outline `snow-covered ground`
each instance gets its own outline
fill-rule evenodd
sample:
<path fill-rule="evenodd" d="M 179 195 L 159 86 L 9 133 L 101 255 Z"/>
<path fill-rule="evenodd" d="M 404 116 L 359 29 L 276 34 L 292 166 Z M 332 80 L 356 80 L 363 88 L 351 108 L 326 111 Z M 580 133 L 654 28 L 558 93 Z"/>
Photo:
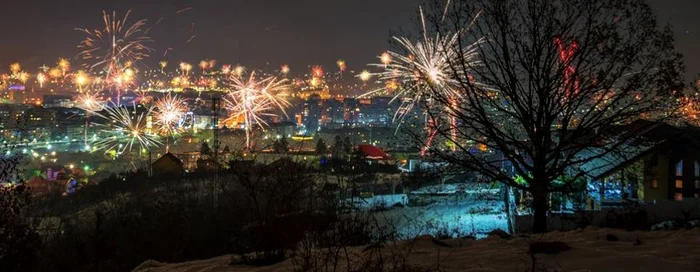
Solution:
<path fill-rule="evenodd" d="M 404 206 L 408 204 L 408 196 L 405 194 L 391 194 L 387 195 L 376 195 L 372 197 L 366 198 L 350 198 L 345 201 L 352 203 L 352 207 L 362 210 L 368 210 L 389 208 L 397 205 Z"/>
<path fill-rule="evenodd" d="M 438 241 L 425 237 L 388 246 L 380 250 L 384 256 L 406 253 L 405 258 L 410 265 L 435 269 L 439 265 L 440 271 L 530 271 L 532 257 L 528 254 L 529 244 L 536 242 L 562 242 L 571 247 L 570 250 L 551 255 L 535 254 L 538 271 L 614 271 L 618 272 L 633 271 L 672 271 L 676 272 L 693 271 L 700 271 L 700 233 L 699 229 L 672 231 L 644 232 L 627 232 L 619 230 L 589 228 L 583 231 L 557 232 L 505 240 L 495 236 L 479 240 L 454 239 Z M 222 256 L 212 259 L 175 264 L 165 264 L 152 261 L 145 262 L 135 270 L 139 272 L 152 271 L 193 272 L 242 271 L 265 272 L 294 271 L 293 261 L 289 259 L 275 265 L 260 267 L 241 265 L 231 265 L 232 256 Z M 349 249 L 351 265 L 356 266 L 366 260 L 370 253 L 363 246 Z M 343 255 L 338 271 L 346 271 L 347 264 Z"/>
<path fill-rule="evenodd" d="M 451 183 L 449 184 L 439 184 L 435 185 L 425 186 L 416 190 L 412 191 L 413 194 L 445 194 L 464 193 L 469 195 L 484 194 L 490 194 L 499 193 L 499 187 L 494 187 L 490 184 L 478 183 Z"/>
<path fill-rule="evenodd" d="M 487 233 L 496 229 L 508 231 L 508 222 L 503 203 L 494 201 L 464 201 L 436 203 L 427 206 L 396 208 L 390 210 L 374 213 L 380 224 L 395 228 L 401 238 L 409 238 L 427 234 L 431 235 L 457 237 L 474 236 L 482 239 Z"/>
<path fill-rule="evenodd" d="M 424 206 L 409 206 L 407 194 L 377 195 L 372 197 L 348 199 L 354 207 L 362 211 L 379 211 L 373 213 L 382 229 L 395 229 L 400 238 L 409 238 L 421 235 L 432 235 L 456 237 L 472 236 L 483 238 L 485 234 L 496 229 L 509 231 L 507 217 L 503 201 L 493 200 L 486 200 L 481 196 L 498 194 L 498 190 L 485 189 L 467 190 L 449 184 L 438 188 L 425 188 L 420 192 L 446 192 L 453 196 L 431 198 L 432 204 Z M 454 196 L 455 191 L 464 192 L 460 197 Z"/>

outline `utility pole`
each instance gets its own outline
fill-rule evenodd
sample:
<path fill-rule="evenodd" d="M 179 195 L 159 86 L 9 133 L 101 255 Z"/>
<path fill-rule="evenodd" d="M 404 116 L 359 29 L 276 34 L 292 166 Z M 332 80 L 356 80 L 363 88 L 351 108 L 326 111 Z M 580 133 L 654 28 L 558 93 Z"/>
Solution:
<path fill-rule="evenodd" d="M 211 121 L 213 128 L 213 138 L 214 152 L 214 160 L 217 164 L 218 162 L 218 153 L 220 144 L 219 141 L 219 129 L 218 125 L 219 113 L 219 108 L 220 98 L 216 97 L 212 97 L 212 116 Z"/>
<path fill-rule="evenodd" d="M 149 158 L 148 161 L 148 177 L 151 178 L 153 177 L 153 173 L 152 162 L 153 164 L 152 157 L 152 152 L 149 148 L 148 154 Z"/>
<path fill-rule="evenodd" d="M 212 113 L 213 115 L 211 120 L 213 125 L 214 157 L 214 161 L 216 169 L 213 190 L 213 203 L 214 207 L 218 207 L 218 192 L 217 188 L 219 184 L 219 173 L 220 167 L 218 159 L 219 149 L 220 144 L 219 139 L 219 128 L 218 124 L 220 103 L 220 98 L 216 97 L 212 97 Z"/>

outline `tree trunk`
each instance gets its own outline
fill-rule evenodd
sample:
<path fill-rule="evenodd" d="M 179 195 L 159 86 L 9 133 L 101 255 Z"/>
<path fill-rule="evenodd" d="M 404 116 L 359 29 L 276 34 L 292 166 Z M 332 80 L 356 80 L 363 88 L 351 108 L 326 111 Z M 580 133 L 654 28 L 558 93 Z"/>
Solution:
<path fill-rule="evenodd" d="M 537 181 L 532 184 L 532 194 L 533 198 L 532 207 L 534 215 L 533 218 L 533 233 L 544 233 L 548 231 L 547 224 L 547 213 L 549 209 L 548 200 L 549 193 L 547 187 L 547 182 Z"/>

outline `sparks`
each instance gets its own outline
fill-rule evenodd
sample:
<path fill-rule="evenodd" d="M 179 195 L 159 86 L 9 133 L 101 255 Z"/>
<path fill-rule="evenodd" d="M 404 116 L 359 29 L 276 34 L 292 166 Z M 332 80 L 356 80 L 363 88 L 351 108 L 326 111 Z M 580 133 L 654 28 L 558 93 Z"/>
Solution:
<path fill-rule="evenodd" d="M 246 69 L 245 67 L 238 65 L 234 68 L 234 72 L 236 76 L 241 77 L 245 71 Z"/>
<path fill-rule="evenodd" d="M 384 64 L 385 67 L 389 65 L 392 61 L 392 55 L 388 52 L 384 52 L 384 53 L 380 55 L 380 60 L 382 64 Z"/>
<path fill-rule="evenodd" d="M 12 63 L 10 66 L 10 71 L 14 74 L 18 73 L 21 69 L 21 67 L 20 63 Z"/>
<path fill-rule="evenodd" d="M 364 81 L 362 82 L 367 82 L 371 77 L 371 73 L 369 71 L 365 70 L 363 70 L 358 76 L 360 80 Z"/>
<path fill-rule="evenodd" d="M 380 90 L 385 90 L 392 86 L 397 86 L 396 91 L 392 101 L 399 100 L 400 104 L 394 116 L 394 120 L 404 118 L 414 107 L 418 103 L 425 100 L 426 96 L 432 92 L 452 102 L 461 96 L 456 88 L 457 84 L 449 64 L 454 60 L 463 60 L 466 64 L 465 71 L 479 65 L 478 52 L 478 46 L 485 41 L 483 37 L 460 49 L 460 37 L 469 31 L 469 27 L 459 30 L 452 34 L 447 33 L 443 36 L 439 33 L 434 37 L 428 37 L 423 13 L 421 8 L 420 13 L 423 27 L 423 40 L 414 42 L 405 37 L 395 37 L 393 38 L 408 54 L 400 54 L 392 51 L 388 51 L 379 56 L 381 64 L 372 64 L 372 66 L 386 68 L 383 72 L 377 74 L 379 78 L 387 82 L 396 82 Z M 434 137 L 433 128 L 429 128 L 429 139 L 428 143 L 432 142 L 432 137 Z M 449 110 L 453 103 L 449 103 L 450 107 L 441 110 Z M 451 119 L 450 124 L 455 124 Z M 478 19 L 478 13 L 474 20 Z"/>
<path fill-rule="evenodd" d="M 343 60 L 341 59 L 336 62 L 336 63 L 338 67 L 340 72 L 342 73 L 347 69 L 346 62 Z"/>
<path fill-rule="evenodd" d="M 164 97 L 158 99 L 155 104 L 155 110 L 156 124 L 158 127 L 158 131 L 166 136 L 166 152 L 169 152 L 169 137 L 173 134 L 180 132 L 182 128 L 181 123 L 187 110 L 187 108 L 184 100 L 176 95 L 172 95 L 169 93 Z"/>
<path fill-rule="evenodd" d="M 36 77 L 38 84 L 39 82 L 40 88 L 43 88 L 43 85 L 46 80 L 46 77 L 44 73 L 39 73 L 39 75 L 38 73 Z"/>
<path fill-rule="evenodd" d="M 324 71 L 322 67 L 317 65 L 318 66 L 313 66 L 311 72 L 312 72 L 312 76 L 315 77 L 319 78 L 323 77 L 324 73 Z"/>
<path fill-rule="evenodd" d="M 77 97 L 77 102 L 76 107 L 85 110 L 86 112 L 93 113 L 97 111 L 102 110 L 103 106 L 102 102 L 100 98 L 96 92 L 88 92 L 83 93 Z"/>
<path fill-rule="evenodd" d="M 78 44 L 78 48 L 82 51 L 78 54 L 82 59 L 91 63 L 87 65 L 90 71 L 97 70 L 105 73 L 107 79 L 106 82 L 116 89 L 117 95 L 117 104 L 120 104 L 120 100 L 122 88 L 126 87 L 123 83 L 131 81 L 123 77 L 124 70 L 130 67 L 132 63 L 140 61 L 147 57 L 154 50 L 146 45 L 152 41 L 145 33 L 146 20 L 139 20 L 132 24 L 127 24 L 131 10 L 127 12 L 123 19 L 118 19 L 115 11 L 111 15 L 103 10 L 103 19 L 104 25 L 103 29 L 89 30 L 87 28 L 77 29 L 85 34 L 86 38 Z"/>
<path fill-rule="evenodd" d="M 278 110 L 286 115 L 285 109 L 291 104 L 279 95 L 280 92 L 289 88 L 286 79 L 279 80 L 275 77 L 268 77 L 258 81 L 255 77 L 255 73 L 253 71 L 248 79 L 244 80 L 239 77 L 230 77 L 229 87 L 233 90 L 224 98 L 225 107 L 229 113 L 229 117 L 224 121 L 227 123 L 243 123 L 246 134 L 246 146 L 251 149 L 250 140 L 250 135 L 252 126 L 256 125 L 262 128 L 268 125 L 263 117 L 278 116 L 273 111 Z"/>
<path fill-rule="evenodd" d="M 285 75 L 286 75 L 290 72 L 290 68 L 289 65 L 285 64 L 281 66 L 281 73 Z"/>
<path fill-rule="evenodd" d="M 70 69 L 70 63 L 67 59 L 61 58 L 60 58 L 58 62 L 58 66 L 61 70 L 63 75 L 65 76 L 66 72 Z"/>
<path fill-rule="evenodd" d="M 103 151 L 115 150 L 117 154 L 121 154 L 127 151 L 131 151 L 134 147 L 138 147 L 139 151 L 146 150 L 152 146 L 158 146 L 162 144 L 154 133 L 150 133 L 148 126 L 148 116 L 150 116 L 153 110 L 151 106 L 140 113 L 136 114 L 137 108 L 130 109 L 124 106 L 119 106 L 113 105 L 113 107 L 105 107 L 105 115 L 101 114 L 97 115 L 109 121 L 102 126 L 106 127 L 103 131 L 114 135 L 95 142 L 95 150 L 105 150 Z"/>

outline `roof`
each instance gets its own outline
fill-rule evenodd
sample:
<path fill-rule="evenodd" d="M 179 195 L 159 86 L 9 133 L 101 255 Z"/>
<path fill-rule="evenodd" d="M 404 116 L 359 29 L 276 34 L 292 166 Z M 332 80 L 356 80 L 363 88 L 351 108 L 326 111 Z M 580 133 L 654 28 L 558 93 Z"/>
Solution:
<path fill-rule="evenodd" d="M 50 191 L 51 189 L 55 184 L 39 176 L 35 176 L 26 181 L 25 186 L 32 189 L 30 190 L 34 193 L 46 193 Z"/>
<path fill-rule="evenodd" d="M 610 151 L 600 147 L 589 147 L 578 154 L 580 158 L 600 156 L 600 157 L 587 162 L 581 165 L 581 169 L 591 178 L 597 179 L 609 174 L 636 161 L 640 157 L 650 152 L 661 144 L 678 140 L 683 138 L 698 139 L 699 134 L 697 128 L 689 127 L 677 127 L 664 123 L 639 120 L 625 126 L 618 126 L 610 131 L 611 135 L 615 133 L 629 139 L 614 151 Z"/>
<path fill-rule="evenodd" d="M 184 172 L 184 165 L 181 160 L 171 153 L 166 153 L 157 160 L 152 163 L 152 168 L 154 173 L 170 175 L 182 175 Z"/>
<path fill-rule="evenodd" d="M 610 151 L 602 148 L 592 147 L 582 151 L 579 155 L 580 158 L 601 156 L 585 163 L 580 167 L 586 174 L 589 178 L 597 179 L 608 174 L 613 171 L 633 161 L 637 158 L 653 148 L 656 144 L 650 145 L 628 146 L 622 147 L 625 151 L 624 153 L 620 152 Z"/>
<path fill-rule="evenodd" d="M 173 154 L 169 152 L 168 152 L 152 163 L 154 165 L 159 164 L 170 161 L 170 162 L 174 162 L 180 166 L 182 166 L 184 165 L 182 161 Z"/>
<path fill-rule="evenodd" d="M 381 149 L 380 148 L 373 145 L 364 144 L 360 144 L 359 146 L 358 144 L 358 149 L 361 154 L 367 158 L 371 159 L 384 160 L 390 160 L 392 156 L 390 156 Z"/>

